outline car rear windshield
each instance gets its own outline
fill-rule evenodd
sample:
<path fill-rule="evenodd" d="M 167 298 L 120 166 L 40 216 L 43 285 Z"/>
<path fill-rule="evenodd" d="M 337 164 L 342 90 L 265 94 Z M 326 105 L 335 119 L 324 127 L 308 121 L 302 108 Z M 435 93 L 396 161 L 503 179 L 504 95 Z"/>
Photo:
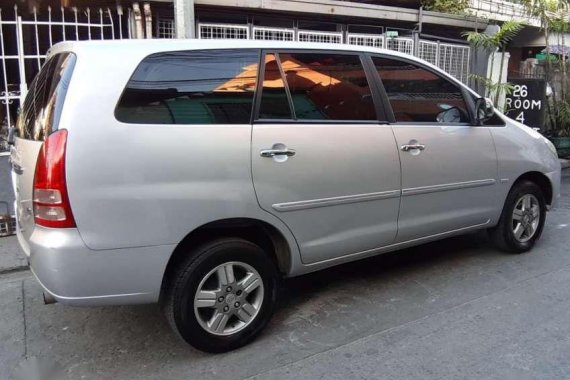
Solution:
<path fill-rule="evenodd" d="M 53 132 L 57 129 L 62 107 L 76 59 L 73 53 L 66 52 L 57 54 L 48 59 L 32 83 L 30 87 L 19 116 L 17 127 L 19 137 L 30 140 L 43 141 Z"/>
<path fill-rule="evenodd" d="M 256 85 L 260 51 L 253 49 L 225 49 L 223 50 L 204 50 L 167 52 L 150 55 L 142 61 L 130 79 L 122 95 L 115 112 L 116 119 L 124 123 L 139 124 L 246 124 L 250 122 L 254 94 Z"/>

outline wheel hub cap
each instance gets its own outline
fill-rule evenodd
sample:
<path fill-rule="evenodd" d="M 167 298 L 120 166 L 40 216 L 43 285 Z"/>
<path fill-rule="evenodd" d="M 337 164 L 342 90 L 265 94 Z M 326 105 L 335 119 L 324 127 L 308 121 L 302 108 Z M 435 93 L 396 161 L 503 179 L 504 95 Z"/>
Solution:
<path fill-rule="evenodd" d="M 516 240 L 522 243 L 529 241 L 537 232 L 540 221 L 540 214 L 541 212 L 538 200 L 533 194 L 525 194 L 517 202 L 513 211 L 512 220 L 512 230 Z"/>
<path fill-rule="evenodd" d="M 234 261 L 222 264 L 213 269 L 201 280 L 194 298 L 194 312 L 200 326 L 210 333 L 217 335 L 231 335 L 245 328 L 255 319 L 262 305 L 264 292 L 263 282 L 258 272 L 248 264 Z"/>
<path fill-rule="evenodd" d="M 237 297 L 233 294 L 228 294 L 226 298 L 226 303 L 229 305 L 233 304 L 236 298 Z"/>

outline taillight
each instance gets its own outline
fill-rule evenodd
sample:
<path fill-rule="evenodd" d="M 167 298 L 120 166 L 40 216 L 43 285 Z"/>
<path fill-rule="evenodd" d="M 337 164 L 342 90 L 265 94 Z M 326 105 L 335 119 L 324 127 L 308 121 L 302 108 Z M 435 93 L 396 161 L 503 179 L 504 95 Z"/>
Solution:
<path fill-rule="evenodd" d="M 62 129 L 48 136 L 41 147 L 36 165 L 33 188 L 33 204 L 35 223 L 42 226 L 56 228 L 71 228 L 76 226 L 74 218 L 71 209 L 67 191 L 65 168 L 66 145 L 67 139 L 67 130 Z"/>

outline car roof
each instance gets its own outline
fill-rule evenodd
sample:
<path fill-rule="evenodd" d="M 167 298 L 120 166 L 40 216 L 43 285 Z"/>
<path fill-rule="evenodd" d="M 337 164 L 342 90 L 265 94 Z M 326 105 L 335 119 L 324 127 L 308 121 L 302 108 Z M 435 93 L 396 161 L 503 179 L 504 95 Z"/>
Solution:
<path fill-rule="evenodd" d="M 49 54 L 54 54 L 61 51 L 73 51 L 78 52 L 86 50 L 92 51 L 96 50 L 105 51 L 113 50 L 114 54 L 119 53 L 128 54 L 132 52 L 147 55 L 160 52 L 173 51 L 207 49 L 227 49 L 246 48 L 269 49 L 300 49 L 344 51 L 382 53 L 419 61 L 416 57 L 390 50 L 372 47 L 355 45 L 326 43 L 317 43 L 290 41 L 276 41 L 229 39 L 128 39 L 124 40 L 102 40 L 80 41 L 67 41 L 58 43 L 50 49 Z"/>

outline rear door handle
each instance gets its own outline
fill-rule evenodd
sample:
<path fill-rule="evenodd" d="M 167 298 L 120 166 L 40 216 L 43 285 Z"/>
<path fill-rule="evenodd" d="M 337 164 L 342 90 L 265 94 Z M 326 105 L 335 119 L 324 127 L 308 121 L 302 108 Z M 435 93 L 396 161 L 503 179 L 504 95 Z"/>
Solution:
<path fill-rule="evenodd" d="M 287 157 L 295 156 L 296 152 L 294 149 L 285 148 L 281 149 L 265 149 L 260 151 L 260 156 L 263 157 L 288 156 Z"/>
<path fill-rule="evenodd" d="M 400 149 L 403 151 L 418 150 L 423 151 L 426 147 L 425 145 L 421 144 L 404 144 L 406 145 L 402 145 Z"/>

